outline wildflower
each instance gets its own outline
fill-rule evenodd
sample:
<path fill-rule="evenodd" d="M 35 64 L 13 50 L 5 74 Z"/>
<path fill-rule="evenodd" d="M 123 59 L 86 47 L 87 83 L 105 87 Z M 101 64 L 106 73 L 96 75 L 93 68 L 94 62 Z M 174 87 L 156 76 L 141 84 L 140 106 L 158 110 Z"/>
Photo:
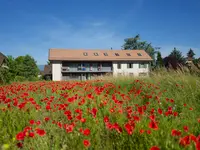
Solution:
<path fill-rule="evenodd" d="M 85 147 L 89 147 L 91 145 L 89 140 L 83 140 L 83 143 Z"/>
<path fill-rule="evenodd" d="M 50 118 L 49 117 L 45 117 L 44 119 L 46 122 L 50 120 Z"/>
<path fill-rule="evenodd" d="M 142 129 L 141 129 L 140 132 L 140 134 L 142 134 L 146 131 Z"/>
<path fill-rule="evenodd" d="M 186 136 L 182 138 L 181 138 L 179 142 L 180 145 L 185 146 L 189 145 L 190 143 L 190 136 Z"/>
<path fill-rule="evenodd" d="M 188 132 L 189 129 L 188 126 L 184 126 L 183 128 L 185 132 Z"/>
<path fill-rule="evenodd" d="M 16 137 L 17 140 L 24 140 L 25 135 L 24 132 L 21 132 L 17 134 Z"/>
<path fill-rule="evenodd" d="M 158 108 L 158 113 L 161 114 L 162 114 L 162 109 Z"/>
<path fill-rule="evenodd" d="M 105 115 L 104 120 L 105 124 L 107 122 L 109 122 L 109 118 L 106 116 Z"/>
<path fill-rule="evenodd" d="M 34 132 L 30 132 L 29 135 L 29 137 L 34 137 L 35 136 Z"/>
<path fill-rule="evenodd" d="M 30 125 L 32 125 L 36 122 L 33 120 L 31 120 L 29 121 Z"/>
<path fill-rule="evenodd" d="M 20 148 L 24 147 L 22 146 L 24 145 L 20 142 L 21 143 L 17 143 L 17 147 Z"/>
<path fill-rule="evenodd" d="M 173 129 L 171 132 L 171 135 L 174 136 L 180 136 L 181 134 L 181 132 L 177 130 Z"/>
<path fill-rule="evenodd" d="M 84 131 L 83 129 L 83 134 L 86 136 L 90 135 L 90 130 L 89 129 L 85 129 Z"/>
<path fill-rule="evenodd" d="M 151 150 L 159 150 L 161 149 L 156 146 L 154 146 L 149 149 Z"/>
<path fill-rule="evenodd" d="M 155 130 L 158 130 L 158 126 L 156 122 L 152 120 L 151 121 L 149 124 L 149 128 L 151 128 Z"/>
<path fill-rule="evenodd" d="M 45 130 L 40 129 L 36 129 L 36 133 L 40 136 L 44 136 L 46 134 Z"/>

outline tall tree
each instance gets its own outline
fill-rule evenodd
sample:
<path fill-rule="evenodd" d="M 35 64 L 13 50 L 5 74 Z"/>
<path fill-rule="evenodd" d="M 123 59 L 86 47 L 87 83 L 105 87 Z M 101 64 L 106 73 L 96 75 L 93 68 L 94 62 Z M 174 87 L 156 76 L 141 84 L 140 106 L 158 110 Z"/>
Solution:
<path fill-rule="evenodd" d="M 127 38 L 123 41 L 125 42 L 122 47 L 124 50 L 145 50 L 154 60 L 155 58 L 155 51 L 151 44 L 152 43 L 148 43 L 145 41 L 140 41 L 140 36 L 139 34 L 134 37 L 130 38 Z"/>
<path fill-rule="evenodd" d="M 177 61 L 178 63 L 183 65 L 184 63 L 185 65 L 185 61 L 186 61 L 183 55 L 182 56 L 182 52 L 178 50 L 175 48 L 174 48 L 170 54 L 169 57 L 174 57 Z"/>
<path fill-rule="evenodd" d="M 36 64 L 36 61 L 29 55 L 25 55 L 27 56 L 20 56 L 15 59 L 17 65 L 16 72 L 17 75 L 20 76 L 27 78 L 30 77 L 37 77 L 37 76 L 39 72 L 39 70 Z"/>
<path fill-rule="evenodd" d="M 196 59 L 194 58 L 195 54 L 194 52 L 190 47 L 190 49 L 187 54 L 188 57 L 191 58 Z"/>
<path fill-rule="evenodd" d="M 156 65 L 158 67 L 163 67 L 163 63 L 164 65 L 163 60 L 163 59 L 160 52 L 158 50 L 157 54 Z"/>

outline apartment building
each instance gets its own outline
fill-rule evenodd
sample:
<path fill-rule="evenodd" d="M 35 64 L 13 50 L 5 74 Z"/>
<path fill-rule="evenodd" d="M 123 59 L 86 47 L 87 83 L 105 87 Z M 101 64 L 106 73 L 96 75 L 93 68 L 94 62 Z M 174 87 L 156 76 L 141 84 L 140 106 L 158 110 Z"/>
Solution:
<path fill-rule="evenodd" d="M 52 65 L 52 81 L 75 80 L 87 80 L 95 78 L 97 76 L 102 76 L 106 74 L 110 74 L 114 76 L 122 76 L 120 75 L 129 76 L 148 76 L 149 72 L 149 65 L 152 59 L 144 50 L 82 50 L 62 49 L 50 49 L 49 52 L 49 58 L 48 58 Z"/>

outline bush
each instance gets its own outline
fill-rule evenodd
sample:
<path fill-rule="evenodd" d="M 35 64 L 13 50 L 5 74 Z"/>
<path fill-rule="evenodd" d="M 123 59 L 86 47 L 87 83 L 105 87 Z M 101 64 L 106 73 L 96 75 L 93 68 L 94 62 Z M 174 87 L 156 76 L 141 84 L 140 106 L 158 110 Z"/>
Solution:
<path fill-rule="evenodd" d="M 16 76 L 14 80 L 16 82 L 23 82 L 28 80 L 24 77 L 22 76 Z"/>

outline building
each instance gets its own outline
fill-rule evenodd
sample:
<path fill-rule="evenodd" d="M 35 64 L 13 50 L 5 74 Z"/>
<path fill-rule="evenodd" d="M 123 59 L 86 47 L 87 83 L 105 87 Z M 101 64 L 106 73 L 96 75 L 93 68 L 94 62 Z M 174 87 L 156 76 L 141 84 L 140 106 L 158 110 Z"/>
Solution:
<path fill-rule="evenodd" d="M 8 68 L 6 64 L 6 61 L 7 57 L 3 54 L 0 52 L 0 67 L 4 68 Z"/>
<path fill-rule="evenodd" d="M 137 76 L 141 76 L 148 75 L 149 71 L 149 63 L 153 60 L 144 50 L 79 50 L 59 49 L 49 49 L 49 60 L 52 65 L 52 77 L 53 81 L 70 80 L 86 80 L 94 78 L 95 76 L 99 76 L 107 74 L 112 74 L 113 76 L 126 75 Z"/>
<path fill-rule="evenodd" d="M 52 65 L 45 65 L 44 68 L 43 75 L 45 80 L 52 80 Z"/>

